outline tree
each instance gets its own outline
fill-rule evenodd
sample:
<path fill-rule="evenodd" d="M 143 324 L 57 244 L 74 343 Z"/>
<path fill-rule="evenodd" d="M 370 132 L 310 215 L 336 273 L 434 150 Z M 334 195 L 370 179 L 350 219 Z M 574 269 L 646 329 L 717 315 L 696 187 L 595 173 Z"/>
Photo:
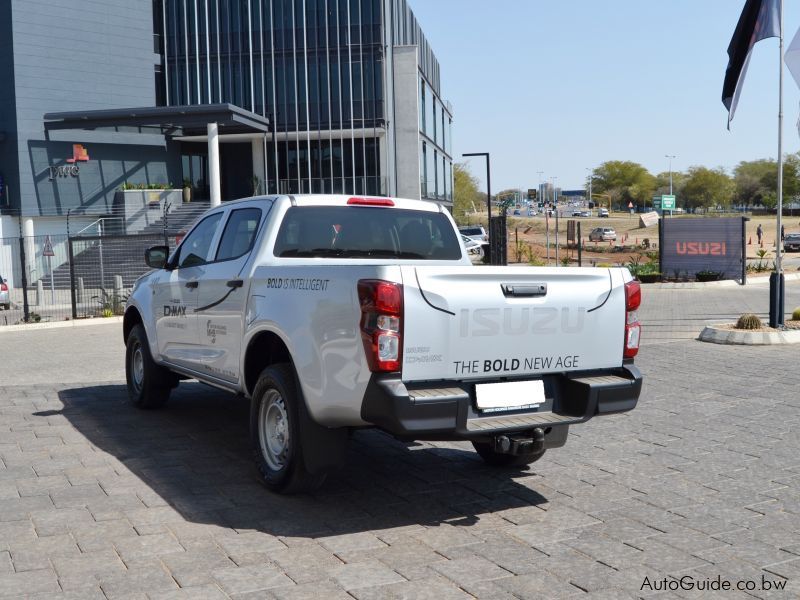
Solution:
<path fill-rule="evenodd" d="M 470 173 L 467 167 L 464 163 L 453 163 L 453 170 L 454 186 L 453 195 L 454 199 L 453 212 L 454 219 L 459 223 L 465 222 L 467 214 L 477 211 L 482 211 L 485 206 L 485 200 L 486 196 L 479 191 L 477 178 Z"/>
<path fill-rule="evenodd" d="M 778 169 L 776 160 L 768 159 L 761 159 L 753 161 L 741 161 L 734 170 L 734 179 L 736 187 L 736 202 L 746 205 L 760 204 L 769 209 L 774 207 L 777 201 L 777 185 Z M 785 157 L 783 175 L 783 186 L 784 200 L 794 199 L 800 192 L 800 154 L 790 154 Z"/>
<path fill-rule="evenodd" d="M 720 205 L 728 207 L 733 199 L 735 191 L 735 185 L 733 181 L 725 172 L 723 168 L 711 169 L 700 166 L 694 166 L 689 169 L 682 187 L 682 197 L 686 208 L 711 207 Z"/>
<path fill-rule="evenodd" d="M 655 176 L 655 182 L 656 186 L 655 191 L 655 195 L 665 195 L 670 194 L 670 173 L 666 171 L 660 173 Z M 686 178 L 686 174 L 679 171 L 672 171 L 672 191 L 673 195 L 680 196 L 679 192 Z"/>
<path fill-rule="evenodd" d="M 656 180 L 642 165 L 629 161 L 607 161 L 595 169 L 593 173 L 593 184 L 595 191 L 608 193 L 613 202 L 625 206 L 630 202 L 637 204 L 643 204 L 650 200 L 656 187 Z"/>

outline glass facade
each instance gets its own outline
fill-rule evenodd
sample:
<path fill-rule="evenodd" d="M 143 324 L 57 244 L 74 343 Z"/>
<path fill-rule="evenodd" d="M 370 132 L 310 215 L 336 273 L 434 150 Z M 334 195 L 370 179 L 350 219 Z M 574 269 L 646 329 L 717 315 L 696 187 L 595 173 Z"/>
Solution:
<path fill-rule="evenodd" d="M 427 150 L 421 160 L 425 168 L 420 168 L 421 180 L 421 197 L 425 199 L 447 202 L 452 202 L 452 160 L 450 144 L 450 131 L 452 124 L 452 117 L 446 104 L 442 102 L 420 70 L 419 82 L 420 90 L 420 136 L 423 149 Z"/>
<path fill-rule="evenodd" d="M 406 0 L 390 0 L 390 15 L 384 14 L 384 0 L 155 0 L 156 41 L 162 60 L 160 100 L 169 106 L 228 102 L 269 118 L 272 129 L 266 152 L 267 193 L 337 192 L 381 195 L 388 193 L 386 171 L 391 168 L 380 151 L 387 127 L 384 45 L 415 45 L 419 46 L 420 94 L 420 129 L 430 139 L 431 149 L 419 160 L 426 168 L 422 197 L 446 199 L 449 186 L 437 185 L 437 178 L 446 176 L 436 157 L 450 154 L 446 147 L 445 110 L 439 98 L 439 66 Z M 193 172 L 186 177 L 197 179 Z"/>

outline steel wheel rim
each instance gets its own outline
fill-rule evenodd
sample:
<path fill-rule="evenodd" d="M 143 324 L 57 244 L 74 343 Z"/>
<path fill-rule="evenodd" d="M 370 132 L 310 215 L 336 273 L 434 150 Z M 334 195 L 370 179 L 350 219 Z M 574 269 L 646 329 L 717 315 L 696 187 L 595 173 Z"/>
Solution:
<path fill-rule="evenodd" d="M 141 390 L 144 377 L 144 358 L 141 344 L 137 342 L 134 347 L 131 358 L 131 375 L 133 387 L 137 392 Z"/>
<path fill-rule="evenodd" d="M 259 437 L 261 453 L 268 466 L 275 471 L 279 471 L 285 468 L 287 464 L 290 445 L 290 436 L 288 416 L 284 400 L 277 390 L 272 389 L 267 392 L 261 404 L 259 415 Z"/>

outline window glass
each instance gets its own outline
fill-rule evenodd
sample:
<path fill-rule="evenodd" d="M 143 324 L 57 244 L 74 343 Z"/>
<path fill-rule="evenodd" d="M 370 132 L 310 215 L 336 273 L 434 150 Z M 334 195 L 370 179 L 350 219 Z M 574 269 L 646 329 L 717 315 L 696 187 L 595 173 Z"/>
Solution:
<path fill-rule="evenodd" d="M 457 260 L 461 258 L 461 247 L 450 222 L 443 213 L 412 210 L 349 206 L 325 207 L 290 207 L 283 220 L 274 250 L 275 255 L 281 257 L 393 258 L 440 260 Z"/>
<path fill-rule="evenodd" d="M 232 211 L 225 226 L 215 260 L 221 261 L 239 258 L 251 250 L 257 233 L 261 215 L 261 210 L 257 208 L 246 208 Z"/>
<path fill-rule="evenodd" d="M 222 213 L 216 213 L 207 217 L 196 226 L 183 242 L 180 247 L 177 262 L 178 268 L 202 265 L 208 262 L 210 247 L 212 242 L 222 215 Z"/>

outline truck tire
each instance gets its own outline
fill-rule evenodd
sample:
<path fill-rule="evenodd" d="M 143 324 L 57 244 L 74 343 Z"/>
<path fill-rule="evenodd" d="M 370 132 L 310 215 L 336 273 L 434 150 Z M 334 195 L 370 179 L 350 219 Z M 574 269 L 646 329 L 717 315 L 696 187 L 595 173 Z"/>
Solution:
<path fill-rule="evenodd" d="M 293 369 L 289 364 L 274 364 L 261 372 L 253 392 L 251 410 L 251 443 L 260 479 L 270 490 L 281 493 L 290 494 L 314 491 L 325 482 L 326 473 L 308 473 L 304 460 L 301 440 L 299 404 L 302 400 L 298 392 Z"/>
<path fill-rule="evenodd" d="M 487 465 L 499 467 L 521 467 L 536 462 L 545 454 L 546 450 L 525 454 L 515 455 L 496 452 L 489 443 L 481 442 L 472 442 L 474 448 Z"/>
<path fill-rule="evenodd" d="M 4 310 L 8 311 L 11 310 L 11 304 L 9 303 L 5 303 L 4 305 L 3 303 Z"/>
<path fill-rule="evenodd" d="M 142 324 L 136 324 L 129 334 L 126 343 L 126 378 L 129 401 L 136 407 L 144 409 L 153 409 L 162 407 L 167 402 L 172 388 L 177 385 L 177 377 L 167 369 L 156 364 L 152 358 L 145 330 Z"/>

